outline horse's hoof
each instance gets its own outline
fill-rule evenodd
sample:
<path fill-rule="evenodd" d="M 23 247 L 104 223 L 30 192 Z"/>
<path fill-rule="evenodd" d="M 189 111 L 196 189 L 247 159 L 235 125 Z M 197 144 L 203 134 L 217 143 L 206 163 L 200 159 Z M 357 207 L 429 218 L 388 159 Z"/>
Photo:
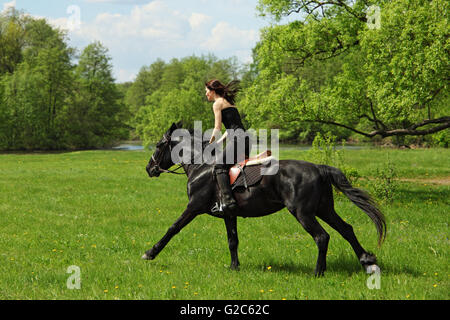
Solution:
<path fill-rule="evenodd" d="M 375 265 L 377 264 L 377 260 L 375 255 L 370 253 L 363 253 L 359 260 L 360 260 L 360 263 L 367 269 L 368 266 Z"/>
<path fill-rule="evenodd" d="M 234 264 L 230 265 L 230 269 L 234 271 L 240 271 L 240 266 L 238 265 L 232 265 Z"/>
<path fill-rule="evenodd" d="M 315 272 L 314 276 L 317 278 L 325 277 L 324 276 L 324 271 L 317 271 L 319 272 Z"/>
<path fill-rule="evenodd" d="M 155 258 L 150 256 L 149 256 L 146 252 L 141 258 L 144 260 L 152 260 Z"/>

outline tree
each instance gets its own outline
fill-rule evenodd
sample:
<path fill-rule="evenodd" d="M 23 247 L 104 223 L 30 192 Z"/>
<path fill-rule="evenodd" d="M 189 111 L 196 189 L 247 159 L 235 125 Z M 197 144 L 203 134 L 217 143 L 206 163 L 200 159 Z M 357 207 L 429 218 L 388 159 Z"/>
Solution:
<path fill-rule="evenodd" d="M 173 59 L 169 62 L 163 64 L 161 60 L 156 62 L 147 69 L 142 69 L 135 82 L 141 79 L 158 79 L 158 81 L 151 80 L 146 86 L 133 84 L 131 88 L 147 87 L 149 91 L 138 90 L 127 93 L 128 101 L 132 101 L 131 96 L 136 93 L 141 93 L 145 98 L 139 98 L 134 101 L 145 100 L 145 104 L 139 107 L 136 116 L 136 129 L 139 135 L 146 145 L 158 140 L 170 124 L 182 120 L 184 128 L 192 129 L 196 120 L 202 121 L 203 131 L 214 126 L 214 118 L 212 113 L 211 104 L 206 101 L 205 94 L 205 82 L 213 78 L 217 78 L 226 83 L 238 77 L 239 73 L 237 62 L 235 58 L 219 60 L 213 55 L 199 57 L 193 56 L 180 59 Z M 150 88 L 150 84 L 159 83 L 157 87 Z"/>
<path fill-rule="evenodd" d="M 75 77 L 77 80 L 75 86 L 75 93 L 69 105 L 66 133 L 66 139 L 72 147 L 77 147 L 90 148 L 109 145 L 119 139 L 127 136 L 126 131 L 121 118 L 124 107 L 121 103 L 122 97 L 114 81 L 112 74 L 112 66 L 110 62 L 111 58 L 107 54 L 107 50 L 100 42 L 94 42 L 86 47 L 82 53 L 75 71 Z"/>
<path fill-rule="evenodd" d="M 57 124 L 58 117 L 62 116 L 64 102 L 70 90 L 73 67 L 70 60 L 74 51 L 65 44 L 65 34 L 58 30 L 54 29 L 43 19 L 33 19 L 25 17 L 17 17 L 14 11 L 12 16 L 4 16 L 0 19 L 12 29 L 21 31 L 14 32 L 14 37 L 7 41 L 21 43 L 16 48 L 14 59 L 9 59 L 11 51 L 3 52 L 0 60 L 4 61 L 6 73 L 2 76 L 1 83 L 3 93 L 0 111 L 5 122 L 1 129 L 4 140 L 1 147 L 11 149 L 55 149 L 59 148 L 60 129 Z"/>
<path fill-rule="evenodd" d="M 145 105 L 146 96 L 159 89 L 161 85 L 161 80 L 166 64 L 163 60 L 158 59 L 158 60 L 149 66 L 142 67 L 137 76 L 135 80 L 131 85 L 126 94 L 125 101 L 130 108 L 130 111 L 134 114 L 138 112 L 141 107 Z"/>
<path fill-rule="evenodd" d="M 77 67 L 72 63 L 76 51 L 67 45 L 66 33 L 53 27 L 44 19 L 37 19 L 14 10 L 0 13 L 0 150 L 39 149 L 45 150 L 56 149 L 90 148 L 103 147 L 129 135 L 124 123 L 129 119 L 129 113 L 123 103 L 123 96 L 114 82 L 110 60 L 107 54 L 107 49 L 99 43 L 90 44 L 80 56 Z"/>
<path fill-rule="evenodd" d="M 284 25 L 276 25 L 263 29 L 260 42 L 255 49 L 255 61 L 258 72 L 255 82 L 247 89 L 242 103 L 255 124 L 282 123 L 298 125 L 310 122 L 338 126 L 367 137 L 382 136 L 426 135 L 450 128 L 450 101 L 448 92 L 450 45 L 448 34 L 448 19 L 444 13 L 449 11 L 449 2 L 444 0 L 427 1 L 423 0 L 374 1 L 358 0 L 353 1 L 341 0 L 309 0 L 291 1 L 260 0 L 259 7 L 261 15 L 269 15 L 279 21 L 283 17 L 298 14 L 300 19 Z M 368 13 L 370 4 L 380 7 L 381 28 L 370 28 Z"/>
<path fill-rule="evenodd" d="M 14 9 L 11 9 L 0 17 L 0 75 L 6 73 L 13 73 L 17 64 L 21 62 L 23 58 L 22 53 L 23 46 L 25 45 L 25 26 L 27 19 Z"/>

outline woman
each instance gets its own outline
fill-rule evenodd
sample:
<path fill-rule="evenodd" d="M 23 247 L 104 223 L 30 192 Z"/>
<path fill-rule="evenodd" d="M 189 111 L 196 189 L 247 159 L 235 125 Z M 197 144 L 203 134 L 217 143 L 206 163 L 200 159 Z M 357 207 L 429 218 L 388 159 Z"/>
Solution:
<path fill-rule="evenodd" d="M 235 105 L 235 97 L 239 89 L 239 81 L 233 81 L 225 86 L 218 80 L 215 79 L 205 83 L 206 96 L 209 102 L 214 101 L 213 108 L 215 123 L 213 133 L 209 142 L 211 143 L 215 140 L 215 136 L 221 133 L 222 122 L 228 131 L 216 142 L 219 143 L 228 136 L 225 150 L 221 153 L 216 155 L 216 162 L 214 166 L 214 171 L 219 189 L 219 196 L 221 200 L 219 211 L 222 211 L 228 214 L 232 214 L 237 208 L 237 204 L 233 196 L 230 184 L 229 173 L 229 168 L 235 164 L 248 158 L 250 151 L 250 139 L 245 133 L 245 129 L 242 123 L 240 115 Z"/>

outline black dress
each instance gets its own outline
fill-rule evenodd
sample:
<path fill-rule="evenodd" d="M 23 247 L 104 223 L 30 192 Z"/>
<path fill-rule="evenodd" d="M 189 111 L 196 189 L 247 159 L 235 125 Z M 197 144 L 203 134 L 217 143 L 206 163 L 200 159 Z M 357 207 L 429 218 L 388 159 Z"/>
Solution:
<path fill-rule="evenodd" d="M 242 123 L 240 115 L 236 107 L 229 107 L 221 110 L 222 116 L 222 122 L 224 125 L 226 129 L 231 129 L 235 130 L 237 129 L 241 129 L 245 132 L 245 129 Z"/>
<path fill-rule="evenodd" d="M 216 168 L 222 168 L 227 169 L 235 164 L 248 158 L 251 150 L 249 136 L 245 133 L 245 129 L 242 123 L 240 115 L 236 107 L 229 107 L 221 110 L 222 116 L 222 122 L 227 130 L 228 135 L 226 141 L 226 148 L 220 153 L 216 155 Z"/>

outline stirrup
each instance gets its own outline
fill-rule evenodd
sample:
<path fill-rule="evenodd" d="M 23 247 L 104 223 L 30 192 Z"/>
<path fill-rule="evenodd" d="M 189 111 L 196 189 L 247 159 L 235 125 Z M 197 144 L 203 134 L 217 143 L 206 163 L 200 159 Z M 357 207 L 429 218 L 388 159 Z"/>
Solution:
<path fill-rule="evenodd" d="M 211 213 L 219 213 L 224 214 L 224 212 L 221 204 L 220 206 L 218 202 L 217 201 L 211 209 Z"/>
<path fill-rule="evenodd" d="M 212 208 L 210 209 L 212 214 L 213 213 L 223 215 L 229 214 L 227 215 L 229 215 L 237 211 L 238 206 L 235 202 L 234 209 L 230 210 L 224 210 L 224 205 L 223 207 L 222 203 L 216 202 Z"/>

